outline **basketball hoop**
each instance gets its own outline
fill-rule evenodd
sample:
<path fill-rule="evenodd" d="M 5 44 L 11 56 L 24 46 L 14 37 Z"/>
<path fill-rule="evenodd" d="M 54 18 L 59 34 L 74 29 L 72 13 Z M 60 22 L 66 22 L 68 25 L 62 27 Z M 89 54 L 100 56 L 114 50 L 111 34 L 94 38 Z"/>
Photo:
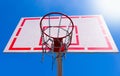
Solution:
<path fill-rule="evenodd" d="M 45 53 L 48 49 L 52 52 L 66 52 L 65 49 L 66 51 L 71 43 L 72 38 L 72 34 L 74 26 L 73 22 L 72 22 L 71 18 L 64 14 L 57 12 L 52 12 L 50 13 L 49 13 L 42 17 L 41 21 L 40 22 L 40 27 L 42 35 L 42 42 L 43 46 L 42 49 Z M 54 20 L 55 19 L 57 20 Z"/>
<path fill-rule="evenodd" d="M 58 58 L 58 62 L 62 63 L 61 62 L 61 59 L 65 54 L 67 51 L 69 46 L 70 46 L 72 38 L 72 34 L 74 27 L 73 20 L 72 22 L 71 18 L 64 14 L 57 12 L 53 12 L 49 13 L 43 16 L 41 20 L 40 21 L 41 36 L 42 38 L 42 52 L 45 53 L 45 52 L 56 53 L 56 57 L 54 58 Z M 62 75 L 57 74 L 60 76 Z M 60 65 L 62 64 L 57 64 Z M 59 69 L 59 66 L 58 67 Z"/>

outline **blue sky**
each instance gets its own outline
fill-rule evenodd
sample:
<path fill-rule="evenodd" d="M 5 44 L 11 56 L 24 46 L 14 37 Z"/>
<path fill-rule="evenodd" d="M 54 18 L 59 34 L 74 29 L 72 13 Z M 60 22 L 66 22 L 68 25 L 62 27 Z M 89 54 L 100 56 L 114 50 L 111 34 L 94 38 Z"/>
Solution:
<path fill-rule="evenodd" d="M 16 26 L 19 21 L 21 17 L 37 17 L 42 16 L 47 13 L 53 11 L 61 12 L 66 14 L 69 15 L 94 15 L 99 14 L 103 15 L 104 18 L 112 35 L 115 42 L 119 50 L 120 50 L 120 29 L 119 31 L 120 26 L 119 24 L 120 16 L 118 13 L 120 12 L 119 5 L 116 3 L 120 3 L 119 0 L 71 0 L 18 0 L 20 1 L 12 0 L 1 0 L 0 3 L 0 51 L 0 76 L 9 76 L 7 75 L 14 76 L 56 76 L 56 63 L 52 72 L 51 68 L 52 64 L 52 60 L 50 56 L 45 55 L 45 58 L 44 63 L 41 63 L 41 53 L 28 53 L 30 54 L 24 53 L 3 53 L 3 51 Z M 66 59 L 63 59 L 63 76 L 120 76 L 120 54 L 118 53 L 94 53 L 90 54 L 84 53 L 67 53 L 67 55 Z M 113 10 L 116 9 L 118 10 Z"/>

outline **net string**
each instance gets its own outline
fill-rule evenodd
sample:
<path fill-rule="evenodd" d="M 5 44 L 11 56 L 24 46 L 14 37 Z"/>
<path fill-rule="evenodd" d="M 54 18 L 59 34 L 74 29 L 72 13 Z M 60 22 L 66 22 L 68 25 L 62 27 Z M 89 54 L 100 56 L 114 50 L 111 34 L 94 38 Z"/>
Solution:
<path fill-rule="evenodd" d="M 60 16 L 60 20 L 58 26 L 58 32 L 57 37 L 59 37 L 60 29 L 61 22 L 62 20 L 62 16 Z"/>

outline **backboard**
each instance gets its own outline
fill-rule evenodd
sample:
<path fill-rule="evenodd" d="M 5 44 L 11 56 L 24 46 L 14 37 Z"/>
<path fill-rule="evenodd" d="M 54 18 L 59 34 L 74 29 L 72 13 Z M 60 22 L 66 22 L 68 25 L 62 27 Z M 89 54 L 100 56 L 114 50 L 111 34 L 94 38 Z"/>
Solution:
<path fill-rule="evenodd" d="M 81 16 L 69 16 L 72 20 L 74 24 L 74 27 L 72 40 L 71 44 L 68 49 L 68 52 L 118 52 L 118 50 L 110 33 L 102 16 L 100 15 L 86 15 Z M 22 18 L 21 18 L 19 23 L 18 24 L 9 41 L 4 50 L 4 52 L 21 52 L 25 53 L 30 52 L 42 52 L 42 43 L 41 32 L 39 27 L 39 23 L 41 18 L 39 17 L 24 17 Z M 59 19 L 59 17 L 55 16 L 51 18 L 53 19 L 55 23 L 55 20 Z M 47 21 L 47 18 L 46 19 Z"/>

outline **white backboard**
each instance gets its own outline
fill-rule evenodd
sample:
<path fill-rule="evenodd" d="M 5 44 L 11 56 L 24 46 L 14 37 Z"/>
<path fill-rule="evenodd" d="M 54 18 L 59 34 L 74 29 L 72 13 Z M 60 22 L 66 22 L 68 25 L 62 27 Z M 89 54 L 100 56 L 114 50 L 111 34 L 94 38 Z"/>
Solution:
<path fill-rule="evenodd" d="M 86 16 L 69 16 L 73 21 L 75 27 L 73 31 L 73 36 L 71 44 L 68 49 L 68 52 L 118 52 L 118 50 L 107 27 L 105 22 L 102 16 L 100 15 L 88 15 Z M 42 43 L 41 33 L 39 25 L 40 21 L 41 18 L 37 17 L 23 17 L 25 18 L 21 18 L 21 19 L 12 35 L 4 50 L 4 52 L 24 52 L 22 53 L 31 52 L 42 52 L 42 47 L 41 49 Z M 56 19 L 54 18 L 53 18 L 54 20 Z"/>

